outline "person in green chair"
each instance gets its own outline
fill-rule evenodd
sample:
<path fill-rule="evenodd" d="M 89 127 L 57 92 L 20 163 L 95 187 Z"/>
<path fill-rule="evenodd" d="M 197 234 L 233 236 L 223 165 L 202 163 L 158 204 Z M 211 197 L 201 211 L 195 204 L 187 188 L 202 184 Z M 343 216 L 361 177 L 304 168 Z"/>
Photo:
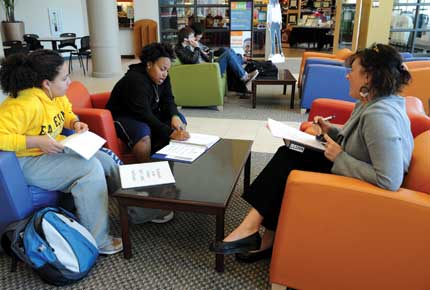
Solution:
<path fill-rule="evenodd" d="M 161 43 L 153 43 L 146 46 L 141 50 L 140 63 L 130 65 L 128 70 L 124 77 L 119 80 L 114 87 L 106 107 L 112 114 L 118 136 L 129 146 L 138 162 L 148 162 L 152 153 L 168 144 L 170 139 L 183 140 L 189 138 L 189 133 L 185 130 L 186 124 L 185 118 L 178 110 L 172 92 L 168 71 L 171 66 L 171 62 L 175 57 L 174 52 L 170 45 Z"/>
<path fill-rule="evenodd" d="M 194 31 L 191 27 L 183 27 L 178 34 L 178 42 L 175 48 L 175 51 L 180 61 L 184 64 L 196 64 L 204 62 L 209 62 L 210 60 L 208 52 L 201 45 L 195 36 Z M 239 79 L 247 84 L 251 84 L 251 81 L 256 78 L 259 72 L 257 70 L 247 73 L 242 66 L 242 58 L 236 54 L 232 49 L 224 48 L 222 53 L 217 60 L 220 67 L 221 76 L 223 76 L 227 70 L 228 67 Z"/>

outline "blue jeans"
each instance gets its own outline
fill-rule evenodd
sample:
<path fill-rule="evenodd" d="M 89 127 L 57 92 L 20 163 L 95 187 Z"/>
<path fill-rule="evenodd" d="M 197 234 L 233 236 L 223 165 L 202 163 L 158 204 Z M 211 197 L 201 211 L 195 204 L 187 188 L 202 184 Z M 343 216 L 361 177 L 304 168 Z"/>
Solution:
<path fill-rule="evenodd" d="M 280 27 L 280 23 L 278 23 L 272 22 L 270 26 L 271 44 L 271 54 L 275 54 L 275 37 L 276 39 L 277 46 L 278 48 L 278 52 L 279 54 L 283 52 L 282 50 L 281 39 Z"/>
<path fill-rule="evenodd" d="M 49 154 L 44 154 L 39 156 L 18 158 L 21 167 L 25 178 L 28 184 L 52 191 L 60 191 L 72 194 L 77 211 L 78 216 L 82 225 L 87 228 L 94 237 L 99 248 L 100 248 L 111 242 L 108 236 L 109 229 L 108 216 L 108 187 L 110 192 L 113 192 L 120 188 L 120 182 L 118 166 L 109 155 L 99 150 L 89 161 L 72 152 L 67 153 Z"/>
<path fill-rule="evenodd" d="M 217 61 L 219 64 L 220 68 L 221 76 L 226 72 L 228 66 L 241 80 L 245 75 L 246 73 L 245 71 L 242 67 L 242 63 L 243 63 L 241 56 L 236 54 L 234 51 L 228 48 L 224 48 L 224 51 L 220 56 Z"/>

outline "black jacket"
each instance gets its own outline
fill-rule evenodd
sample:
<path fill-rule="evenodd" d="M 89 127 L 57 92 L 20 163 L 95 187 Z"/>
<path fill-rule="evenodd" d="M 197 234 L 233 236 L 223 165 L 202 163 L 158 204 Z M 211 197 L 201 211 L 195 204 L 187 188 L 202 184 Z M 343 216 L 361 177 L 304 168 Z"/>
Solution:
<path fill-rule="evenodd" d="M 126 74 L 117 82 L 112 91 L 108 102 L 106 108 L 111 111 L 114 118 L 117 116 L 128 116 L 140 121 L 147 123 L 153 132 L 168 139 L 173 131 L 173 129 L 161 121 L 179 114 L 171 90 L 170 79 L 168 76 L 161 85 L 156 85 L 150 78 L 147 73 L 145 66 L 141 63 L 130 65 Z M 157 99 L 157 89 L 159 98 Z"/>
<path fill-rule="evenodd" d="M 200 57 L 204 60 L 202 61 L 208 62 L 210 61 L 208 56 L 202 52 L 200 48 L 198 47 L 194 48 L 193 52 L 188 45 L 184 47 L 182 44 L 177 44 L 175 48 L 175 52 L 182 64 L 195 64 L 199 63 L 199 57 Z"/>

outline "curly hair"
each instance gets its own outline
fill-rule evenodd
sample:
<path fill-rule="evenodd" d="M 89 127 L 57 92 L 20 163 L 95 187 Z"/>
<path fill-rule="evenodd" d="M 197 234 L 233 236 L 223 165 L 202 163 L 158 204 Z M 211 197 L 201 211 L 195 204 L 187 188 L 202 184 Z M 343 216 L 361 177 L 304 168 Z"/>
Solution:
<path fill-rule="evenodd" d="M 167 43 L 152 43 L 148 45 L 147 45 L 142 49 L 140 57 L 141 62 L 145 65 L 145 67 L 148 62 L 156 62 L 159 58 L 163 57 L 167 57 L 168 58 L 172 61 L 176 58 L 174 51 L 171 45 Z"/>
<path fill-rule="evenodd" d="M 37 50 L 27 55 L 23 54 L 14 54 L 4 59 L 2 62 L 0 70 L 0 84 L 3 92 L 15 98 L 17 97 L 19 91 L 30 88 L 35 87 L 41 88 L 43 80 L 54 80 L 64 63 L 64 60 L 60 54 L 51 50 Z"/>
<path fill-rule="evenodd" d="M 349 57 L 345 63 L 349 68 L 355 60 L 358 59 L 365 72 L 371 74 L 370 90 L 374 92 L 374 96 L 377 97 L 386 96 L 396 94 L 401 90 L 403 86 L 409 83 L 411 76 L 404 64 L 401 56 L 396 49 L 388 45 L 380 44 L 373 44 L 371 47 L 357 52 Z"/>

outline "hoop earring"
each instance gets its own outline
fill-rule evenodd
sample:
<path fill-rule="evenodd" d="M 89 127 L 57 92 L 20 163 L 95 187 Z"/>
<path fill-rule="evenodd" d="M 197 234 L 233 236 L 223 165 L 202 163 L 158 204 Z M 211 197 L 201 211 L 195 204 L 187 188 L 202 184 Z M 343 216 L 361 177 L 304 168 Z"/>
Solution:
<path fill-rule="evenodd" d="M 364 85 L 360 87 L 359 93 L 362 101 L 367 101 L 370 90 L 368 86 L 366 85 Z"/>

